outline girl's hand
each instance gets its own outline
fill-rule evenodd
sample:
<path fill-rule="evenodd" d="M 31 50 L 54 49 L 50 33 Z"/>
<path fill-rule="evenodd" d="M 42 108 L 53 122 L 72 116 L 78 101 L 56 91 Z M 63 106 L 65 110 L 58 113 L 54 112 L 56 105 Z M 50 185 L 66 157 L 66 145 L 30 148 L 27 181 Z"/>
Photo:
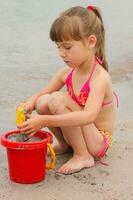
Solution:
<path fill-rule="evenodd" d="M 41 129 L 41 128 L 45 127 L 45 123 L 44 116 L 42 115 L 32 115 L 32 116 L 30 115 L 28 120 L 23 123 L 20 125 L 18 127 L 21 133 L 22 132 L 29 134 L 35 133 Z"/>
<path fill-rule="evenodd" d="M 19 108 L 19 107 L 25 109 L 27 113 L 27 114 L 31 114 L 34 108 L 34 105 L 31 103 L 27 102 L 23 102 L 21 103 L 16 107 Z"/>

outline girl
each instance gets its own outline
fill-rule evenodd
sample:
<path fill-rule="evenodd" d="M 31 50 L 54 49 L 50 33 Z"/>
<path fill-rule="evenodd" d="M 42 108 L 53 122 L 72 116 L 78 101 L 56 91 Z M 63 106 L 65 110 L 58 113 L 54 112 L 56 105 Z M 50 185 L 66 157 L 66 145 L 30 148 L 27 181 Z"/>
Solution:
<path fill-rule="evenodd" d="M 105 54 L 105 32 L 103 23 L 98 7 L 88 6 L 87 8 L 79 7 L 73 7 L 63 12 L 52 24 L 50 32 L 50 37 L 52 41 L 54 41 L 59 49 L 59 53 L 66 65 L 66 67 L 56 73 L 51 82 L 43 89 L 33 96 L 25 103 L 19 105 L 24 108 L 31 114 L 34 109 L 37 111 L 38 115 L 30 115 L 29 119 L 19 126 L 20 130 L 28 134 L 32 134 L 44 127 L 49 127 L 49 128 L 55 136 L 58 142 L 54 147 L 55 152 L 58 154 L 62 154 L 70 150 L 70 147 L 73 151 L 73 155 L 71 159 L 58 169 L 59 173 L 70 174 L 77 172 L 84 168 L 88 168 L 94 166 L 94 160 L 103 157 L 111 143 L 115 117 L 112 83 L 108 71 L 108 67 Z M 67 88 L 67 94 L 59 91 L 65 84 Z"/>

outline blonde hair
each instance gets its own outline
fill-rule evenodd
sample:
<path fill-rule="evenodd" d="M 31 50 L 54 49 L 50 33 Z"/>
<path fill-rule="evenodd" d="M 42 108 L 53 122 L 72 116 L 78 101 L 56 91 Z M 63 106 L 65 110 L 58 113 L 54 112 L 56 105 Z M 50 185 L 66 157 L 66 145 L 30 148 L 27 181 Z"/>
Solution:
<path fill-rule="evenodd" d="M 83 40 L 91 35 L 96 35 L 94 36 L 98 39 L 97 40 L 95 48 L 95 55 L 102 60 L 102 65 L 104 69 L 108 71 L 108 65 L 106 60 L 105 49 L 105 32 L 102 18 L 99 10 L 97 7 L 93 7 L 93 10 L 77 6 L 78 7 L 73 7 L 69 9 L 68 9 L 62 13 L 60 15 L 53 23 L 50 30 L 50 36 L 51 40 L 55 42 L 59 42 L 73 39 L 79 41 L 79 40 Z"/>

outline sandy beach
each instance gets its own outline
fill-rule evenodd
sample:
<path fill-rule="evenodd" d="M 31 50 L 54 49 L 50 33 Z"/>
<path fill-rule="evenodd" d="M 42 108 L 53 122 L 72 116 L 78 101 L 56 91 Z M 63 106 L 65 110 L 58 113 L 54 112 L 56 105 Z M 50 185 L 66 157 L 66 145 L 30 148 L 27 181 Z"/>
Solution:
<path fill-rule="evenodd" d="M 47 171 L 45 180 L 41 182 L 34 184 L 18 184 L 13 182 L 9 179 L 5 148 L 1 148 L 0 153 L 0 200 L 6 200 L 8 199 L 13 200 L 22 199 L 26 200 L 30 199 L 35 200 L 33 199 L 43 200 L 41 199 L 50 200 L 73 200 L 71 199 L 80 200 L 83 198 L 89 198 L 92 200 L 133 200 L 133 190 L 132 186 L 133 180 L 132 172 L 133 168 L 133 136 L 132 132 L 133 128 L 133 103 L 132 105 L 133 97 L 133 89 L 132 91 L 133 82 L 132 77 L 133 73 L 127 74 L 127 77 L 122 73 L 116 76 L 117 73 L 112 73 L 112 77 L 114 80 L 114 87 L 119 96 L 120 102 L 119 108 L 117 110 L 117 115 L 116 126 L 113 138 L 113 143 L 110 149 L 106 158 L 106 162 L 110 165 L 108 166 L 104 166 L 99 163 L 95 163 L 95 167 L 90 169 L 86 169 L 72 175 L 59 175 L 52 171 Z M 67 160 L 72 154 L 65 154 L 67 155 L 57 156 L 56 167 L 57 168 Z M 10 131 L 10 125 L 6 121 L 6 116 L 7 112 L 3 113 L 3 114 L 0 118 L 4 126 L 6 123 L 6 129 Z M 130 64 L 125 69 L 131 69 L 132 63 L 128 63 Z M 12 111 L 8 113 L 8 117 L 13 115 Z M 9 123 L 13 123 L 13 118 Z M 4 105 L 3 110 L 4 112 Z"/>
<path fill-rule="evenodd" d="M 132 49 L 133 37 L 133 26 L 130 19 L 132 18 L 132 1 L 129 5 L 127 2 L 115 1 L 115 5 L 112 10 L 113 0 L 102 1 L 94 0 L 93 2 L 102 8 L 106 19 L 108 52 L 110 71 L 113 82 L 114 91 L 119 95 L 119 106 L 116 110 L 116 124 L 113 139 L 113 143 L 105 159 L 109 166 L 104 166 L 97 162 L 93 168 L 81 170 L 81 172 L 66 176 L 57 174 L 53 171 L 47 171 L 45 180 L 35 184 L 19 184 L 10 180 L 9 175 L 6 148 L 0 145 L 0 200 L 51 200 L 79 200 L 83 199 L 98 200 L 133 200 L 133 136 L 133 72 L 133 53 Z M 50 3 L 42 0 L 38 1 L 32 0 L 20 2 L 15 0 L 11 4 L 10 0 L 4 1 L 0 0 L 0 8 L 2 13 L 0 20 L 0 38 L 0 51 L 1 55 L 0 64 L 0 109 L 1 113 L 0 118 L 0 135 L 5 132 L 16 129 L 15 120 L 15 110 L 17 104 L 37 91 L 45 85 L 55 71 L 62 67 L 62 63 L 59 59 L 55 48 L 48 38 L 49 25 L 53 20 L 59 11 L 72 5 L 81 4 L 81 1 L 60 1 L 59 7 L 54 6 L 53 2 Z M 57 156 L 56 165 L 56 169 L 70 158 L 71 154 Z M 87 6 L 89 1 L 85 0 L 82 6 Z M 125 23 L 126 27 L 121 29 Z"/>

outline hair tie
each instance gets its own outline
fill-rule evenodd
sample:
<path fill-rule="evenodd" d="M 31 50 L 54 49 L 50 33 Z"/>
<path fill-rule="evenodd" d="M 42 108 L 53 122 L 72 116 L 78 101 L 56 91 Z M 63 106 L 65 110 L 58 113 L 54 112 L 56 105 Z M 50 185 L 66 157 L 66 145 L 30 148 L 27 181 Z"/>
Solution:
<path fill-rule="evenodd" d="M 94 11 L 94 6 L 91 6 L 91 5 L 86 8 L 89 10 Z"/>

